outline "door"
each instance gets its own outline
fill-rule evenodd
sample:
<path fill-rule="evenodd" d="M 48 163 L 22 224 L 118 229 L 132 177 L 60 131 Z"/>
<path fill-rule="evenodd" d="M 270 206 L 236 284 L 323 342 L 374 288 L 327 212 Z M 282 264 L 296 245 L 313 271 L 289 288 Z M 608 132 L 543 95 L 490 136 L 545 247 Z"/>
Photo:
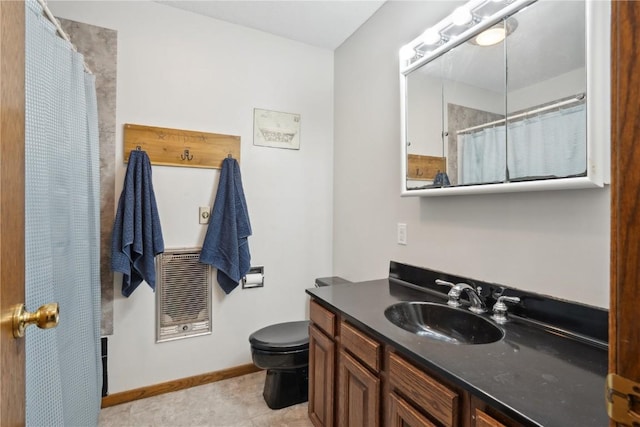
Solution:
<path fill-rule="evenodd" d="M 25 9 L 23 1 L 0 1 L 0 262 L 0 309 L 2 320 L 0 331 L 0 426 L 16 426 L 25 424 L 25 350 L 24 339 L 14 339 L 10 320 L 13 306 L 24 302 L 24 161 L 24 101 L 24 53 Z"/>
<path fill-rule="evenodd" d="M 338 427 L 377 427 L 379 423 L 380 411 L 380 380 L 356 360 L 343 350 L 339 351 L 339 359 L 338 398 Z"/>
<path fill-rule="evenodd" d="M 640 44 L 640 1 L 612 1 L 612 114 L 611 241 L 611 288 L 609 330 L 609 371 L 640 384 L 640 324 L 637 313 L 640 293 L 640 147 L 637 143 L 640 139 Z M 636 416 L 635 422 L 640 425 L 640 389 L 636 388 L 636 399 L 631 399 Z M 611 421 L 611 426 L 618 425 Z"/>
<path fill-rule="evenodd" d="M 308 410 L 311 421 L 317 427 L 332 427 L 334 415 L 334 375 L 335 353 L 335 343 L 312 324 L 309 329 L 310 333 L 309 340 L 309 385 L 310 383 Z"/>

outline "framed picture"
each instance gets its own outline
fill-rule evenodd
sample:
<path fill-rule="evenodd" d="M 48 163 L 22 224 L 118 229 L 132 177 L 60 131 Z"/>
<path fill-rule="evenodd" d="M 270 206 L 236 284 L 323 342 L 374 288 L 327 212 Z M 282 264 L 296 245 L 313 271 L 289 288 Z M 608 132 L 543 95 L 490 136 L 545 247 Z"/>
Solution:
<path fill-rule="evenodd" d="M 277 148 L 292 149 L 300 149 L 300 114 L 287 113 L 254 108 L 254 145 Z"/>

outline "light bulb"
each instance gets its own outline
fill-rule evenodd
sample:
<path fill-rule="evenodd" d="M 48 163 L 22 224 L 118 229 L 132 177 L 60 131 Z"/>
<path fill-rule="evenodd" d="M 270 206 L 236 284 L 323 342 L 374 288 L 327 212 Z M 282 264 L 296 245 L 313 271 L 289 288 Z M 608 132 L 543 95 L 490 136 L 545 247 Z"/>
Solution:
<path fill-rule="evenodd" d="M 503 41 L 506 37 L 506 33 L 504 27 L 494 27 L 496 28 L 491 28 L 479 34 L 475 39 L 476 44 L 480 46 L 489 46 L 494 45 Z"/>
<path fill-rule="evenodd" d="M 468 8 L 464 6 L 459 6 L 461 7 L 456 8 L 451 15 L 451 18 L 454 25 L 459 26 L 465 25 L 471 22 L 473 18 L 472 14 Z"/>
<path fill-rule="evenodd" d="M 440 42 L 441 38 L 441 36 L 439 32 L 433 28 L 429 28 L 422 34 L 421 38 L 421 42 L 426 45 L 434 45 Z"/>
<path fill-rule="evenodd" d="M 401 60 L 409 60 L 413 58 L 416 54 L 415 49 L 410 45 L 405 45 L 400 49 L 399 54 Z"/>

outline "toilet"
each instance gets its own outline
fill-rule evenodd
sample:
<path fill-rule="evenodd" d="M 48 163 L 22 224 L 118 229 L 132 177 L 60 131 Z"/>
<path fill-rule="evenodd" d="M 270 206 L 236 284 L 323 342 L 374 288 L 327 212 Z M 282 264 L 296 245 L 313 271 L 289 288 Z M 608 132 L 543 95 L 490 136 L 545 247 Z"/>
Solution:
<path fill-rule="evenodd" d="M 265 327 L 251 334 L 249 338 L 253 363 L 259 368 L 267 370 L 263 394 L 264 399 L 270 409 L 279 409 L 307 401 L 308 395 L 309 320 L 280 323 Z"/>

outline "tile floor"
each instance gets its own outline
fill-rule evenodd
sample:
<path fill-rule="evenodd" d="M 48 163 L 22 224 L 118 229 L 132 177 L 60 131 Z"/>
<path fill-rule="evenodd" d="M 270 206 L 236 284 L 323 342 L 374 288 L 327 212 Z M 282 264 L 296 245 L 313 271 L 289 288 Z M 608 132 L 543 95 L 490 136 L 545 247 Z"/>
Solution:
<path fill-rule="evenodd" d="M 311 427 L 307 412 L 307 402 L 279 410 L 270 410 L 261 396 L 266 372 L 263 371 L 227 380 L 217 382 L 180 391 L 161 395 L 102 409 L 100 415 L 99 427 L 121 427 L 130 426 L 141 427 L 145 426 L 162 427 L 187 426 L 244 427 Z"/>

